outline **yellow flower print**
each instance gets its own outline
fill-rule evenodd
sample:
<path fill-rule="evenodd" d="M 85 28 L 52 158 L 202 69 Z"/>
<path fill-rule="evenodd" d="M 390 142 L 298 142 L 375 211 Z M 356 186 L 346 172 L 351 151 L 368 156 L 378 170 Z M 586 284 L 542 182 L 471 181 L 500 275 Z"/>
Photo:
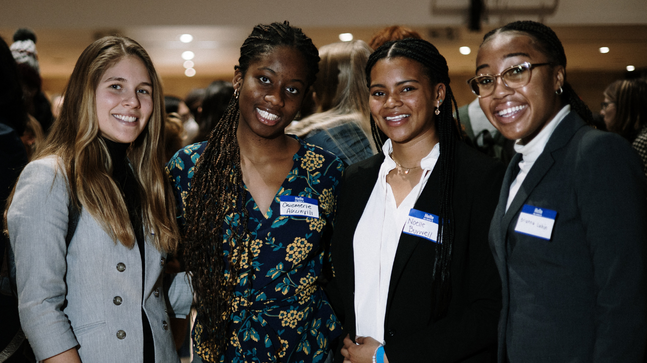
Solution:
<path fill-rule="evenodd" d="M 332 188 L 328 188 L 330 189 L 324 189 L 319 197 L 319 203 L 320 207 L 324 210 L 325 214 L 329 214 L 332 212 L 334 204 L 334 197 L 332 192 Z"/>
<path fill-rule="evenodd" d="M 307 151 L 301 163 L 301 168 L 305 169 L 310 172 L 321 167 L 324 160 L 324 155 L 319 155 L 311 151 Z"/>
<path fill-rule="evenodd" d="M 326 221 L 322 218 L 306 218 L 309 223 L 309 229 L 312 230 L 316 230 L 317 232 L 321 232 L 326 223 Z"/>
<path fill-rule="evenodd" d="M 257 240 L 252 241 L 251 246 L 251 251 L 253 254 L 254 258 L 258 257 L 261 248 L 263 244 L 263 241 L 259 239 L 255 239 Z"/>
<path fill-rule="evenodd" d="M 289 342 L 279 337 L 281 343 L 281 347 L 278 353 L 279 357 L 282 358 L 285 356 L 287 351 L 289 347 Z"/>
<path fill-rule="evenodd" d="M 286 260 L 293 263 L 295 265 L 299 264 L 304 258 L 308 255 L 312 248 L 312 244 L 308 242 L 305 238 L 300 237 L 296 237 L 293 243 L 289 244 L 286 248 Z"/>

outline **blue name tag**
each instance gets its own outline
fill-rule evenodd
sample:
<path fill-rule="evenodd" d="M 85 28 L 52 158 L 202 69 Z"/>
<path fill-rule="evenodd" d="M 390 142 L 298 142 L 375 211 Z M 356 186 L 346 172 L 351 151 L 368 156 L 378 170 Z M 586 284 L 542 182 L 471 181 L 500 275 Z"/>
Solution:
<path fill-rule="evenodd" d="M 547 240 L 551 240 L 552 233 L 556 218 L 557 212 L 552 210 L 532 206 L 528 205 L 524 205 L 518 219 L 515 229 L 516 232 L 540 238 Z"/>
<path fill-rule="evenodd" d="M 280 215 L 285 216 L 298 216 L 314 218 L 319 218 L 318 200 L 314 199 L 305 197 L 291 196 L 280 196 Z"/>
<path fill-rule="evenodd" d="M 439 217 L 435 215 L 411 208 L 403 229 L 403 233 L 424 238 L 433 242 L 437 242 L 439 223 Z"/>

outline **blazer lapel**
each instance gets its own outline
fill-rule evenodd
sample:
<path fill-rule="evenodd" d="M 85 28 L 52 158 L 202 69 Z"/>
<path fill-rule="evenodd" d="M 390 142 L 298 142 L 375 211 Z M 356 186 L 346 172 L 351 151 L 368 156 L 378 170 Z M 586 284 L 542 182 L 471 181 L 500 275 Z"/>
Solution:
<path fill-rule="evenodd" d="M 503 218 L 501 227 L 506 239 L 510 224 L 530 195 L 553 165 L 555 161 L 553 157 L 553 153 L 565 146 L 584 123 L 574 111 L 571 111 L 561 122 L 554 131 L 545 147 L 545 149 L 535 162 L 522 184 L 513 200 Z M 503 194 L 499 197 L 507 199 L 507 193 Z"/>
<path fill-rule="evenodd" d="M 505 174 L 497 206 L 494 212 L 491 229 L 491 233 L 496 233 L 491 238 L 495 251 L 500 257 L 501 259 L 505 259 L 505 243 L 507 236 L 507 228 L 500 228 L 500 226 L 508 225 L 504 221 L 504 216 L 506 216 L 506 207 L 511 183 L 513 182 L 517 175 L 519 170 L 518 164 L 521 160 L 521 154 L 516 153 L 513 157 L 510 162 Z"/>

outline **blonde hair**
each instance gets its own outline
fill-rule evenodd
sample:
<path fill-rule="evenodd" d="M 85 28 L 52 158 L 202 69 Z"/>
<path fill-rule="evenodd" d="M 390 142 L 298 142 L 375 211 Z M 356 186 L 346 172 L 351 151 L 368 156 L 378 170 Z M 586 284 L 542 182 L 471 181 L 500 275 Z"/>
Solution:
<path fill-rule="evenodd" d="M 141 191 L 142 221 L 145 228 L 154 231 L 154 246 L 161 251 L 171 252 L 175 250 L 179 236 L 172 204 L 174 199 L 163 169 L 164 157 L 164 102 L 161 82 L 146 51 L 134 40 L 124 37 L 109 36 L 99 39 L 86 48 L 78 60 L 64 92 L 64 100 L 59 117 L 53 125 L 45 146 L 34 158 L 38 159 L 55 154 L 62 160 L 62 166 L 65 170 L 71 201 L 90 213 L 113 239 L 130 248 L 135 245 L 136 240 L 126 205 L 119 188 L 111 177 L 112 161 L 105 142 L 101 137 L 96 110 L 96 89 L 105 71 L 126 57 L 136 57 L 142 61 L 148 72 L 152 85 L 153 111 L 144 130 L 130 146 L 127 154 Z"/>
<path fill-rule="evenodd" d="M 370 110 L 368 105 L 369 93 L 365 79 L 364 68 L 372 50 L 364 41 L 356 40 L 349 42 L 339 42 L 322 46 L 319 51 L 320 60 L 319 65 L 320 70 L 316 81 L 313 86 L 316 106 L 316 113 L 305 118 L 285 131 L 302 137 L 308 135 L 311 131 L 331 128 L 345 122 L 354 122 L 363 130 L 367 137 L 371 134 L 369 114 Z M 376 148 L 368 137 L 374 152 Z"/>

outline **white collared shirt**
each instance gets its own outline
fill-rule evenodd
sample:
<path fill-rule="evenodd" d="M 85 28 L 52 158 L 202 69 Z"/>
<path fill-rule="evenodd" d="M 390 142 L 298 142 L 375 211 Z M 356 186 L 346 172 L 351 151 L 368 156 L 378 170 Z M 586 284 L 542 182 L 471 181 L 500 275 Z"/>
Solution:
<path fill-rule="evenodd" d="M 559 124 L 571 110 L 571 106 L 567 103 L 555 116 L 528 144 L 523 145 L 520 140 L 516 140 L 514 147 L 515 151 L 522 154 L 522 160 L 518 165 L 520 170 L 515 179 L 511 184 L 509 190 L 509 194 L 506 207 L 506 213 L 525 178 L 537 159 L 543 152 L 548 141 L 552 135 L 555 129 Z"/>
<path fill-rule="evenodd" d="M 396 164 L 391 157 L 392 149 L 391 141 L 387 140 L 382 148 L 385 158 L 380 168 L 379 175 L 356 229 L 353 242 L 354 249 L 355 287 L 354 304 L 356 315 L 356 335 L 361 336 L 369 336 L 384 343 L 384 321 L 392 268 L 400 237 L 409 212 L 413 208 L 431 173 L 436 164 L 440 154 L 439 143 L 434 146 L 428 155 L 421 160 L 422 175 L 420 180 L 401 203 L 396 207 L 395 198 L 391 186 L 387 183 L 386 178 L 390 171 L 396 168 Z"/>

